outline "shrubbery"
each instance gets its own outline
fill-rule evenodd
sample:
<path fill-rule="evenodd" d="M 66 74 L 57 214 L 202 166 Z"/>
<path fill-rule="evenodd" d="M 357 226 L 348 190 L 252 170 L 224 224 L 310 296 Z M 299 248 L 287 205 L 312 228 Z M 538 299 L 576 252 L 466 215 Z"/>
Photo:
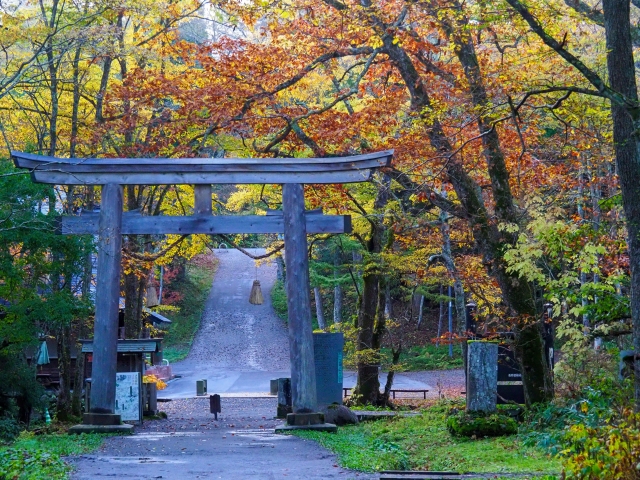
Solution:
<path fill-rule="evenodd" d="M 566 343 L 563 349 L 566 358 L 556 369 L 556 381 L 561 392 L 554 403 L 532 411 L 524 425 L 530 430 L 525 436 L 525 444 L 535 444 L 563 460 L 564 478 L 587 480 L 623 480 L 640 478 L 640 415 L 632 413 L 633 387 L 631 380 L 618 380 L 615 369 L 616 348 L 596 351 L 586 341 Z"/>
<path fill-rule="evenodd" d="M 501 413 L 486 414 L 479 412 L 472 412 L 454 411 L 448 417 L 446 423 L 447 429 L 452 435 L 481 438 L 482 437 L 491 437 L 512 435 L 518 432 L 518 424 L 513 418 Z"/>
<path fill-rule="evenodd" d="M 12 479 L 16 478 L 35 479 L 60 479 L 65 478 L 68 467 L 58 455 L 54 455 L 42 449 L 31 450 L 15 449 L 9 449 L 4 451 L 0 451 L 0 478 Z"/>
<path fill-rule="evenodd" d="M 272 306 L 277 315 L 283 320 L 287 322 L 288 316 L 287 300 L 286 293 L 284 283 L 282 280 L 277 280 L 274 285 L 270 293 L 271 297 Z"/>
<path fill-rule="evenodd" d="M 16 438 L 20 432 L 21 428 L 18 422 L 13 418 L 9 416 L 4 417 L 0 417 L 0 442 L 7 442 L 12 440 Z"/>
<path fill-rule="evenodd" d="M 569 478 L 578 478 L 584 480 L 623 480 L 640 478 L 640 414 L 635 414 L 630 410 L 625 410 L 619 420 L 612 424 L 607 424 L 596 427 L 589 427 L 581 423 L 571 426 L 566 432 L 563 439 L 568 446 L 560 453 L 564 459 L 565 474 Z"/>

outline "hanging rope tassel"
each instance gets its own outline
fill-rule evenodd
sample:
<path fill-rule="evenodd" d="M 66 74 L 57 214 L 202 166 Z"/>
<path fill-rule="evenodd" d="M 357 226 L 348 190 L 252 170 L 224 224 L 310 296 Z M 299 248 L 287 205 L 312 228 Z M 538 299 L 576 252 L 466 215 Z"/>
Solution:
<path fill-rule="evenodd" d="M 263 297 L 261 289 L 260 281 L 256 279 L 253 282 L 249 300 L 250 304 L 259 305 L 263 304 Z"/>

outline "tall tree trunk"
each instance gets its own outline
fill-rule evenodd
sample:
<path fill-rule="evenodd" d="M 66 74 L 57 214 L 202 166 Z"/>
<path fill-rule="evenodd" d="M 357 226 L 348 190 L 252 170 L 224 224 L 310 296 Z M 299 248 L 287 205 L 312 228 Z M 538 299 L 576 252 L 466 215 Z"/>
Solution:
<path fill-rule="evenodd" d="M 326 325 L 323 308 L 322 295 L 319 287 L 315 286 L 314 289 L 314 296 L 316 311 L 316 316 L 319 328 L 322 330 L 326 330 Z"/>
<path fill-rule="evenodd" d="M 342 288 L 338 283 L 334 287 L 334 293 L 333 316 L 333 320 L 334 324 L 340 324 L 342 319 Z"/>
<path fill-rule="evenodd" d="M 360 404 L 378 404 L 380 400 L 379 365 L 380 359 L 379 350 L 384 329 L 384 295 L 380 296 L 380 283 L 382 273 L 380 263 L 386 229 L 382 221 L 372 219 L 370 236 L 366 246 L 367 252 L 363 258 L 363 286 L 357 323 L 358 331 L 358 336 L 356 344 L 357 360 L 357 382 L 353 392 L 354 400 Z M 389 196 L 388 188 L 382 186 L 379 190 L 373 207 L 379 211 L 386 207 Z M 386 174 L 383 181 L 384 185 L 390 184 L 390 179 Z"/>
<path fill-rule="evenodd" d="M 79 64 L 81 52 L 81 48 L 80 46 L 76 48 L 72 65 L 72 84 L 73 92 L 72 111 L 69 156 L 73 159 L 76 155 L 76 149 L 78 141 L 78 118 L 80 98 L 80 77 Z"/>
<path fill-rule="evenodd" d="M 379 395 L 379 352 L 374 350 L 373 339 L 373 334 L 376 318 L 378 303 L 380 268 L 378 264 L 379 258 L 373 251 L 374 255 L 368 254 L 364 260 L 362 297 L 358 319 L 358 336 L 356 345 L 357 355 L 357 383 L 352 395 L 361 404 L 377 404 Z"/>
<path fill-rule="evenodd" d="M 465 296 L 461 278 L 454 261 L 452 253 L 449 220 L 445 212 L 441 212 L 440 219 L 440 225 L 443 238 L 443 246 L 442 250 L 444 262 L 449 274 L 453 280 L 454 302 L 456 313 L 456 319 L 457 333 L 461 335 L 464 331 L 466 323 L 465 321 L 466 317 Z"/>
<path fill-rule="evenodd" d="M 54 156 L 57 149 L 57 123 L 59 107 L 58 92 L 58 68 L 56 64 L 53 41 L 53 36 L 50 36 L 46 41 L 45 51 L 47 60 L 47 67 L 49 75 L 50 110 L 49 121 L 49 155 Z M 54 0 L 51 6 L 50 17 L 47 19 L 47 11 L 42 0 L 40 0 L 40 7 L 44 22 L 50 30 L 54 30 L 58 21 L 58 12 L 59 0 Z"/>
<path fill-rule="evenodd" d="M 60 382 L 57 397 L 57 406 L 56 404 L 57 419 L 64 422 L 69 420 L 72 411 L 70 394 L 71 370 L 71 357 L 70 353 L 71 337 L 71 330 L 69 326 L 65 326 L 58 331 L 57 339 L 58 359 L 58 367 L 60 378 Z"/>
<path fill-rule="evenodd" d="M 451 154 L 445 165 L 445 171 L 462 205 L 462 212 L 453 205 L 446 205 L 452 213 L 467 220 L 482 254 L 488 272 L 497 282 L 515 324 L 516 342 L 516 352 L 523 369 L 523 384 L 527 404 L 549 401 L 553 395 L 550 373 L 545 361 L 543 345 L 539 324 L 530 327 L 529 321 L 536 318 L 536 307 L 532 291 L 527 283 L 506 271 L 507 266 L 502 256 L 505 244 L 515 244 L 516 239 L 514 235 L 498 229 L 498 222 L 516 223 L 517 218 L 513 210 L 513 199 L 510 195 L 509 178 L 502 155 L 491 151 L 499 148 L 496 135 L 491 135 L 492 129 L 482 120 L 481 131 L 486 134 L 483 138 L 491 183 L 495 201 L 495 215 L 491 215 L 485 205 L 480 186 L 470 177 L 458 155 Z M 407 53 L 390 38 L 383 42 L 388 55 L 396 65 L 411 95 L 414 109 L 431 111 L 432 107 L 430 97 L 425 85 Z M 431 145 L 442 154 L 454 151 L 438 119 L 428 119 L 431 127 L 427 132 Z M 475 73 L 468 78 L 474 79 L 478 68 L 465 68 L 465 72 Z M 476 82 L 470 86 L 484 91 L 484 87 Z M 398 181 L 405 181 L 407 177 L 397 176 Z M 479 95 L 475 93 L 471 96 L 477 101 Z M 465 47 L 464 59 L 469 48 Z"/>
<path fill-rule="evenodd" d="M 125 274 L 124 284 L 125 294 L 125 308 L 124 312 L 125 334 L 126 338 L 139 338 L 143 328 L 142 319 L 142 308 L 143 308 L 148 276 L 148 272 L 144 271 L 142 273 L 136 272 Z"/>
<path fill-rule="evenodd" d="M 385 282 L 384 295 L 384 315 L 387 320 L 393 316 L 392 302 L 389 282 Z"/>
<path fill-rule="evenodd" d="M 74 373 L 73 388 L 71 399 L 71 414 L 77 417 L 81 417 L 83 412 L 82 404 L 84 381 L 84 376 L 85 358 L 81 351 L 82 344 L 76 341 L 76 350 L 77 354 Z"/>
<path fill-rule="evenodd" d="M 439 314 L 437 332 L 437 337 L 436 346 L 439 347 L 439 339 L 442 334 L 442 326 L 444 317 L 445 307 L 443 296 L 444 296 L 444 287 L 441 283 L 439 290 L 440 295 L 439 310 Z"/>
<path fill-rule="evenodd" d="M 493 268 L 505 300 L 515 317 L 515 352 L 521 366 L 526 403 L 530 404 L 549 401 L 554 396 L 550 371 L 545 360 L 544 345 L 541 326 L 538 320 L 534 294 L 528 284 L 506 271 L 506 265 L 502 256 L 503 244 L 514 245 L 518 236 L 514 233 L 494 230 L 491 240 L 484 245 L 492 259 Z M 509 174 L 497 131 L 485 113 L 491 110 L 487 94 L 473 42 L 468 30 L 468 19 L 463 13 L 461 5 L 454 1 L 455 9 L 461 14 L 456 17 L 457 29 L 446 17 L 442 22 L 443 27 L 455 44 L 458 58 L 463 67 L 464 73 L 469 85 L 469 92 L 473 104 L 481 113 L 478 117 L 478 129 L 482 137 L 483 155 L 487 164 L 494 200 L 495 215 L 499 221 L 514 224 L 518 224 L 518 216 L 509 182 Z M 497 225 L 493 224 L 491 229 L 496 229 Z"/>
<path fill-rule="evenodd" d="M 421 294 L 420 297 L 419 304 L 419 308 L 417 324 L 417 329 L 419 329 L 423 320 L 424 300 L 424 295 Z"/>
<path fill-rule="evenodd" d="M 631 276 L 631 312 L 633 324 L 633 340 L 635 352 L 640 352 L 640 201 L 640 131 L 640 114 L 638 110 L 638 99 L 630 25 L 630 0 L 603 0 L 607 56 L 607 64 L 611 88 L 625 96 L 629 104 L 625 106 L 612 102 L 613 133 L 617 167 L 627 228 Z M 635 374 L 635 409 L 640 412 L 640 374 Z M 635 368 L 636 372 L 640 372 L 640 359 L 636 359 Z"/>

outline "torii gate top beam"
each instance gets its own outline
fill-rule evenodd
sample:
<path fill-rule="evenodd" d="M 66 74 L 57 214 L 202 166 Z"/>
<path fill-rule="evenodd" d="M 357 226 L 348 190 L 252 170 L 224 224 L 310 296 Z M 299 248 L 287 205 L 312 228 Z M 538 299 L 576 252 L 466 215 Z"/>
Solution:
<path fill-rule="evenodd" d="M 393 155 L 393 149 L 379 152 L 345 157 L 308 158 L 143 158 L 61 158 L 38 155 L 15 151 L 11 152 L 16 167 L 30 169 L 33 182 L 61 185 L 101 185 L 112 183 L 123 185 L 156 185 L 179 184 L 205 185 L 218 184 L 279 184 L 296 183 L 326 184 L 363 182 L 369 180 L 374 169 L 389 166 Z"/>

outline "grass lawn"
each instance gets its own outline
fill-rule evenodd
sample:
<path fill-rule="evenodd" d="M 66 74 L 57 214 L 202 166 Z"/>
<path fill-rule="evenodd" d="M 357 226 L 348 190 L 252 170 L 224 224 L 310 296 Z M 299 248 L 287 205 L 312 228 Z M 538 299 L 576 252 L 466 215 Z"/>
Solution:
<path fill-rule="evenodd" d="M 297 432 L 296 434 L 304 438 L 315 440 L 338 455 L 340 464 L 344 467 L 364 471 L 397 470 L 421 470 L 466 472 L 531 473 L 539 476 L 560 473 L 561 467 L 560 462 L 534 447 L 525 447 L 518 436 L 491 438 L 476 440 L 454 437 L 449 434 L 445 425 L 446 414 L 450 406 L 439 404 L 426 409 L 421 416 L 361 423 L 355 426 L 341 427 L 336 434 L 312 432 Z"/>
<path fill-rule="evenodd" d="M 0 446 L 0 479 L 39 480 L 50 480 L 65 479 L 72 468 L 60 458 L 64 456 L 76 455 L 93 451 L 99 447 L 106 436 L 95 434 L 70 435 L 65 432 L 56 434 L 35 435 L 28 432 L 23 432 L 16 441 L 7 446 Z"/>
<path fill-rule="evenodd" d="M 182 298 L 176 305 L 180 310 L 169 313 L 172 322 L 164 338 L 164 348 L 163 357 L 172 363 L 183 359 L 188 355 L 193 339 L 198 330 L 208 295 L 210 291 L 218 261 L 213 256 L 199 256 L 186 265 L 186 279 L 172 286 L 172 289 L 182 294 Z"/>
<path fill-rule="evenodd" d="M 442 370 L 463 368 L 463 363 L 461 347 L 459 344 L 453 345 L 453 356 L 449 357 L 449 349 L 448 345 L 442 345 L 429 344 L 422 346 L 414 346 L 403 351 L 400 356 L 400 364 L 397 368 L 397 371 L 413 371 L 436 370 Z M 382 356 L 387 359 L 387 363 L 390 363 L 391 353 L 388 348 L 382 348 Z"/>

